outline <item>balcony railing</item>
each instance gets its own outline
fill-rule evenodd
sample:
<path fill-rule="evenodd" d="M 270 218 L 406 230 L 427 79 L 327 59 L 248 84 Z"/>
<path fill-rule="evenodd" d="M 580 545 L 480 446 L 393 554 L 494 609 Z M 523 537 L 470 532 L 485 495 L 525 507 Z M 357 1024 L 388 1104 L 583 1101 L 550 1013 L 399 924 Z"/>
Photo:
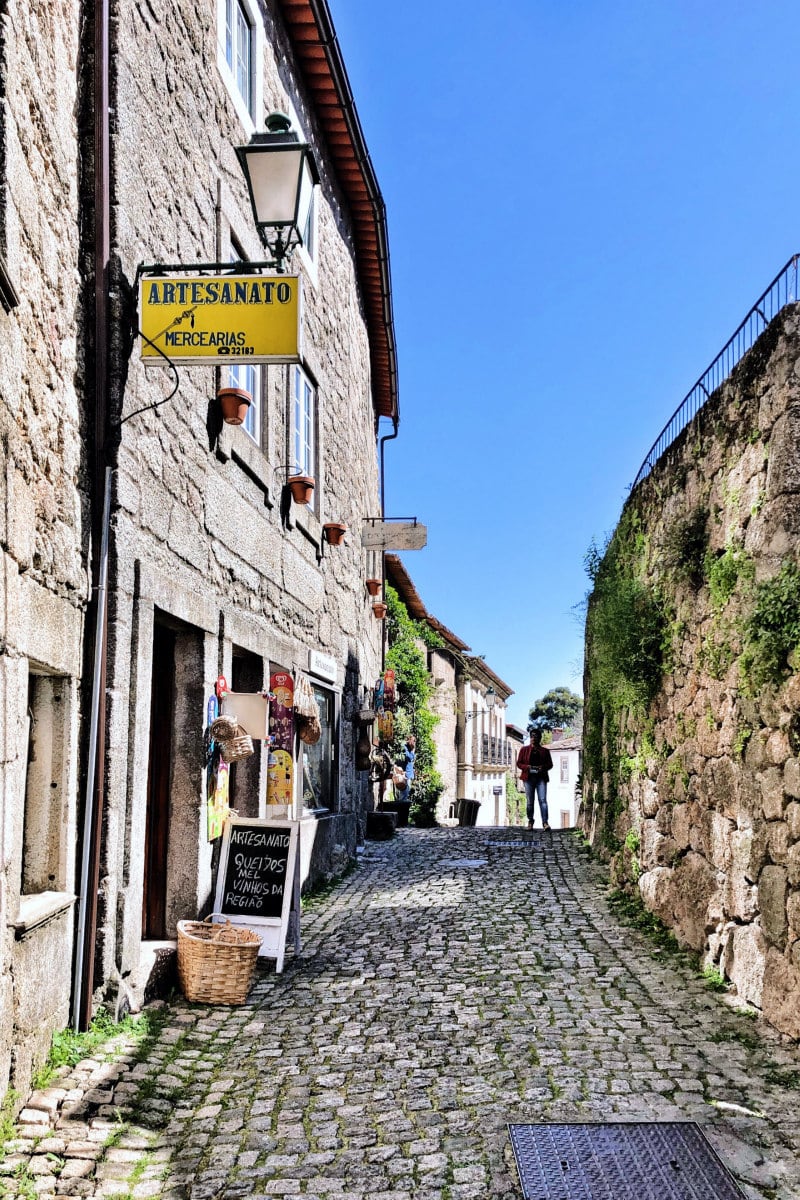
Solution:
<path fill-rule="evenodd" d="M 483 734 L 481 752 L 479 761 L 485 765 L 513 766 L 513 746 L 509 739 Z"/>
<path fill-rule="evenodd" d="M 798 266 L 800 256 L 794 255 L 757 301 L 725 346 L 683 400 L 663 429 L 646 456 L 632 484 L 631 491 L 646 477 L 661 456 L 685 428 L 714 392 L 729 376 L 742 357 L 754 344 L 758 337 L 783 308 L 798 299 Z"/>

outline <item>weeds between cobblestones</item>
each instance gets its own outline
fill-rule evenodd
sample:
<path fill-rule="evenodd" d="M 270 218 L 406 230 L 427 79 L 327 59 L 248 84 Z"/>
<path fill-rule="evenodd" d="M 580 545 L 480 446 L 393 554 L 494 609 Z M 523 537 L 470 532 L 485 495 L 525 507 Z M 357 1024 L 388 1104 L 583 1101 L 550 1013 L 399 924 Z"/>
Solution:
<path fill-rule="evenodd" d="M 697 1119 L 740 1181 L 747 1200 L 799 1200 L 800 1176 L 797 1154 L 800 1051 L 730 1006 L 680 957 L 659 949 L 615 910 L 600 869 L 568 834 L 522 840 L 516 830 L 405 830 L 390 843 L 371 848 L 353 872 L 303 910 L 304 953 L 279 976 L 260 968 L 249 1002 L 238 1008 L 207 1008 L 177 1000 L 158 1014 L 159 1026 L 144 1051 L 121 1039 L 112 1053 L 73 1065 L 30 1099 L 6 1144 L 0 1195 L 81 1196 L 127 1200 L 238 1200 L 301 1196 L 308 1200 L 469 1200 L 520 1195 L 506 1122 Z"/>

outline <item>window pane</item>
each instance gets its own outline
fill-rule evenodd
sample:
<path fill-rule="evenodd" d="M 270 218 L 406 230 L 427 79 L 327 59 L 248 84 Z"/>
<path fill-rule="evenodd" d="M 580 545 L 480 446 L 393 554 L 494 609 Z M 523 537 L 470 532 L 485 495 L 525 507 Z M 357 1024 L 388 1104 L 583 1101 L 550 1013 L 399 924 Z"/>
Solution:
<path fill-rule="evenodd" d="M 236 3 L 236 25 L 235 36 L 236 58 L 235 74 L 237 87 L 247 106 L 248 111 L 252 111 L 252 29 L 246 12 L 240 3 Z"/>
<path fill-rule="evenodd" d="M 293 467 L 299 473 L 313 476 L 315 472 L 315 458 L 314 451 L 315 395 L 313 387 L 299 367 L 294 369 L 294 383 L 292 407 L 292 422 L 291 439 Z"/>
<path fill-rule="evenodd" d="M 261 445 L 261 366 L 246 364 L 236 364 L 228 368 L 228 377 L 230 386 L 237 387 L 247 391 L 251 397 L 251 401 L 245 421 L 242 427 L 257 445 Z M 236 245 L 231 244 L 229 255 L 229 262 L 241 262 L 243 257 Z"/>
<path fill-rule="evenodd" d="M 233 69 L 234 63 L 234 51 L 233 0 L 226 0 L 225 18 L 226 16 L 225 47 L 226 60 L 230 68 Z"/>
<path fill-rule="evenodd" d="M 335 799 L 334 792 L 334 749 L 335 699 L 333 693 L 316 685 L 312 685 L 315 698 L 318 704 L 322 734 L 314 745 L 302 745 L 303 761 L 303 797 L 305 806 L 310 809 L 321 807 L 333 808 Z"/>

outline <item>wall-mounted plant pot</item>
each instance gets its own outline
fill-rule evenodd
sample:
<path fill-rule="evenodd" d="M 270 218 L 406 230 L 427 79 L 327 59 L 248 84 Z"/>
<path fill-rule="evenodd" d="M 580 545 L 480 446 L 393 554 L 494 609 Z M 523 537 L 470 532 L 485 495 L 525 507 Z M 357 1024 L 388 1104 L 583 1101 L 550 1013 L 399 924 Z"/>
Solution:
<path fill-rule="evenodd" d="M 381 580 L 376 578 L 368 578 L 366 581 L 366 587 L 369 595 L 373 597 L 379 595 L 381 588 Z"/>
<path fill-rule="evenodd" d="M 288 477 L 288 483 L 294 502 L 298 504 L 308 504 L 312 498 L 315 485 L 315 481 L 313 477 L 302 475 L 294 475 Z"/>
<path fill-rule="evenodd" d="M 323 524 L 323 534 L 326 540 L 330 545 L 337 546 L 341 544 L 347 529 L 346 525 L 339 522 L 330 522 Z"/>
<path fill-rule="evenodd" d="M 242 425 L 246 419 L 247 413 L 252 400 L 250 393 L 243 389 L 230 387 L 220 389 L 217 394 L 221 409 L 224 422 L 233 425 Z"/>
<path fill-rule="evenodd" d="M 382 620 L 386 617 L 387 611 L 387 604 L 382 601 L 374 601 L 372 607 L 374 615 L 377 619 Z"/>

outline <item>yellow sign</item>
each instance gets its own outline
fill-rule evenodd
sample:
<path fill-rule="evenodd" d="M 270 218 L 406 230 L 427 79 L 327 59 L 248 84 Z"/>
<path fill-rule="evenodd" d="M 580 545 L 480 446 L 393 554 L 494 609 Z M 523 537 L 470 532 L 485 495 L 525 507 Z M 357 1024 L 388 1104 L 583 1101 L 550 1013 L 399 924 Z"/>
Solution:
<path fill-rule="evenodd" d="M 143 362 L 149 364 L 165 362 L 160 350 L 171 360 L 186 364 L 275 363 L 300 361 L 301 282 L 298 276 L 232 275 L 196 276 L 148 276 L 140 280 L 139 307 Z"/>

